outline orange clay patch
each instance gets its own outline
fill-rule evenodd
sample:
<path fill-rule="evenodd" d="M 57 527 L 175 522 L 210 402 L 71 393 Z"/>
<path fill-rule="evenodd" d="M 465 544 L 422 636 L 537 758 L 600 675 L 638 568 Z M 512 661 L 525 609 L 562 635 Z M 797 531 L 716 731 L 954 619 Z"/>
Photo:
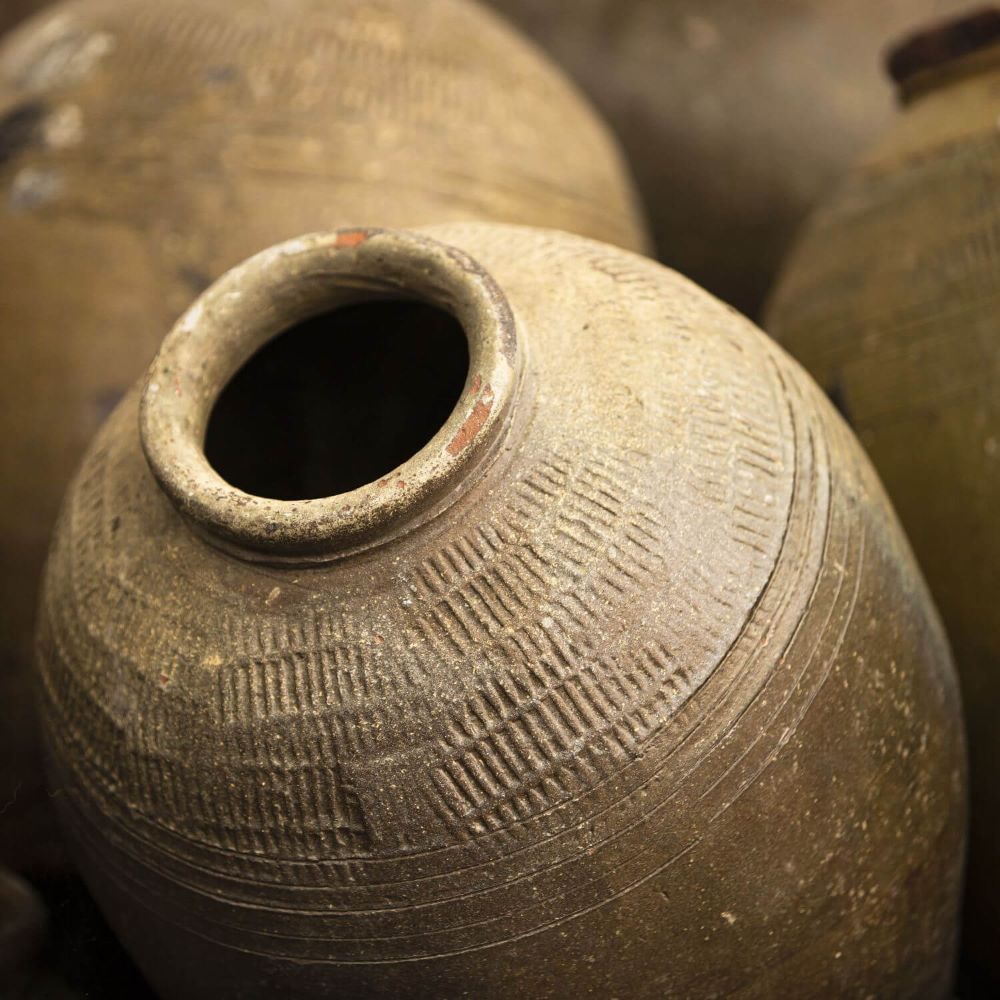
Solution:
<path fill-rule="evenodd" d="M 340 248 L 349 248 L 358 246 L 368 239 L 368 233 L 362 230 L 339 232 L 334 245 Z"/>
<path fill-rule="evenodd" d="M 483 389 L 482 395 L 463 424 L 456 433 L 446 449 L 449 455 L 456 456 L 462 452 L 481 430 L 491 410 L 494 400 L 494 394 L 488 383 Z"/>

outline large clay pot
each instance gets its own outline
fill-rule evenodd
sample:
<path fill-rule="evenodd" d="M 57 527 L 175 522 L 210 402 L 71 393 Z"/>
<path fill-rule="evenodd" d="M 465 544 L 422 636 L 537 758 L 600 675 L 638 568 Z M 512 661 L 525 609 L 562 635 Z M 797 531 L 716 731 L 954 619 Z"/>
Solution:
<path fill-rule="evenodd" d="M 801 220 L 891 117 L 892 103 L 880 80 L 877 62 L 882 47 L 917 19 L 967 8 L 970 0 L 602 0 L 493 0 L 493 4 L 545 47 L 574 76 L 611 122 L 629 155 L 650 217 L 659 257 L 749 314 L 755 315 Z"/>
<path fill-rule="evenodd" d="M 643 246 L 642 229 L 617 149 L 569 84 L 491 12 L 460 0 L 378 0 L 82 0 L 59 5 L 10 36 L 0 52 L 0 362 L 7 386 L 0 402 L 0 701 L 23 728 L 0 743 L 1 758 L 0 802 L 17 795 L 17 803 L 0 828 L 0 856 L 20 866 L 39 859 L 45 838 L 29 820 L 44 797 L 36 780 L 28 702 L 19 665 L 27 657 L 38 578 L 58 499 L 88 439 L 150 359 L 161 336 L 196 292 L 234 263 L 276 241 L 307 231 L 363 221 L 399 225 L 473 218 L 531 223 L 572 230 L 631 247 Z"/>
<path fill-rule="evenodd" d="M 166 340 L 140 392 L 126 396 L 90 449 L 60 517 L 43 592 L 39 648 L 44 725 L 67 835 L 108 918 L 163 997 L 474 997 L 943 996 L 951 973 L 965 819 L 963 735 L 949 652 L 926 590 L 883 492 L 847 428 L 805 374 L 747 321 L 679 276 L 642 257 L 566 234 L 470 223 L 411 233 L 353 229 L 286 242 L 232 270 L 197 300 Z"/>
<path fill-rule="evenodd" d="M 1000 13 L 929 32 L 894 56 L 904 95 L 898 122 L 811 221 L 787 265 L 769 311 L 768 329 L 797 356 L 836 400 L 868 450 L 899 513 L 946 622 L 958 664 L 969 731 L 972 815 L 965 934 L 972 954 L 993 968 L 992 977 L 1000 983 L 1000 895 L 1000 785 L 995 774 L 1000 745 L 997 714 L 1000 709 L 1000 564 L 1000 423 L 997 249 L 994 232 L 1000 221 L 1000 132 L 997 127 L 997 95 L 1000 90 Z"/>

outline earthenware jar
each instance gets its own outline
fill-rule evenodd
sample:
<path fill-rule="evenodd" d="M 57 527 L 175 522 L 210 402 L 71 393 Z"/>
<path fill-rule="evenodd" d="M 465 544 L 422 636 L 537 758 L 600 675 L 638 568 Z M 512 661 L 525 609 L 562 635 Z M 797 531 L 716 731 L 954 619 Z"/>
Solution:
<path fill-rule="evenodd" d="M 994 773 L 1000 742 L 996 719 L 1000 706 L 1000 553 L 1000 423 L 997 252 L 994 233 L 1000 221 L 1000 132 L 997 127 L 997 96 L 1000 91 L 1000 11 L 929 31 L 898 50 L 891 60 L 903 97 L 899 120 L 811 222 L 788 263 L 770 309 L 768 329 L 809 369 L 837 402 L 872 457 L 911 540 L 947 626 L 962 684 L 970 744 L 972 814 L 965 933 L 970 948 L 1000 983 L 1000 901 L 995 888 L 1000 878 L 1000 786 Z"/>
<path fill-rule="evenodd" d="M 0 702 L 25 721 L 17 745 L 0 744 L 0 802 L 20 788 L 17 807 L 0 827 L 0 858 L 23 865 L 35 860 L 45 842 L 27 810 L 45 800 L 34 776 L 28 697 L 19 665 L 28 658 L 36 586 L 58 500 L 85 445 L 125 389 L 148 364 L 162 335 L 198 291 L 234 263 L 276 241 L 319 228 L 361 222 L 403 225 L 471 218 L 530 223 L 576 231 L 634 248 L 645 242 L 631 190 L 613 141 L 565 80 L 491 12 L 460 0 L 171 0 L 82 0 L 58 5 L 8 37 L 0 52 L 0 346 L 0 368 L 8 378 L 0 409 L 0 606 Z"/>
<path fill-rule="evenodd" d="M 947 643 L 883 492 L 849 431 L 807 376 L 749 322 L 660 264 L 577 236 L 471 223 L 417 231 L 347 230 L 285 242 L 232 270 L 200 297 L 169 334 L 143 385 L 118 407 L 87 454 L 61 514 L 43 592 L 38 652 L 46 737 L 66 830 L 93 891 L 126 944 L 164 997 L 637 997 L 743 995 L 942 995 L 951 969 L 965 814 L 962 725 Z"/>
<path fill-rule="evenodd" d="M 799 223 L 892 117 L 892 102 L 880 79 L 878 60 L 883 47 L 916 19 L 967 9 L 967 0 L 555 0 L 491 0 L 546 49 L 577 80 L 609 120 L 624 144 L 647 207 L 660 259 L 750 315 L 756 315 Z"/>

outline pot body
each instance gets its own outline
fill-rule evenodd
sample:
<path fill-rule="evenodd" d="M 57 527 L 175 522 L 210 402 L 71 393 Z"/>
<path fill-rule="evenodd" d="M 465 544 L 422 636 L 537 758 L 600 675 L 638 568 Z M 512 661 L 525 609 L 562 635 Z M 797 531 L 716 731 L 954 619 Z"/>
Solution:
<path fill-rule="evenodd" d="M 644 233 L 614 142 L 566 81 L 490 12 L 459 0 L 361 2 L 357 0 L 179 0 L 82 0 L 56 6 L 9 36 L 0 52 L 0 328 L 0 367 L 12 377 L 0 406 L 0 602 L 4 607 L 0 699 L 20 718 L 31 716 L 25 677 L 37 583 L 58 500 L 85 445 L 126 388 L 148 363 L 161 336 L 193 296 L 225 269 L 267 245 L 300 233 L 359 222 L 400 225 L 478 218 L 565 228 L 632 247 L 642 246 Z M 2 858 L 21 867 L 43 860 L 44 833 L 31 820 L 45 804 L 34 759 L 34 728 L 26 723 L 0 756 L 16 763 L 0 790 L 5 800 L 19 787 L 17 813 L 3 828 Z"/>
<path fill-rule="evenodd" d="M 458 280 L 480 268 L 494 280 L 523 364 L 496 447 L 440 509 L 338 557 L 268 556 L 269 535 L 288 543 L 328 500 L 280 504 L 236 493 L 228 516 L 221 481 L 204 497 L 163 458 L 177 445 L 149 416 L 153 406 L 211 405 L 221 362 L 213 355 L 181 365 L 177 345 L 212 317 L 220 321 L 239 284 L 214 289 L 174 328 L 147 383 L 139 445 L 136 392 L 119 406 L 90 449 L 66 501 L 47 568 L 38 647 L 45 731 L 66 830 L 93 891 L 126 944 L 164 997 L 484 997 L 945 996 L 951 978 L 965 818 L 964 757 L 958 698 L 945 639 L 915 563 L 877 480 L 847 428 L 805 374 L 751 324 L 680 276 L 638 256 L 570 235 L 499 226 L 450 224 L 419 235 L 349 234 L 292 244 L 256 262 L 256 274 L 305 254 L 311 274 L 349 275 L 362 249 L 390 261 L 401 243 L 452 247 Z M 463 395 L 477 399 L 458 428 L 413 461 L 453 458 L 497 412 L 501 394 L 472 362 Z M 396 472 L 342 503 L 362 515 L 389 490 L 405 508 L 410 473 Z M 231 548 L 261 508 L 261 552 Z"/>
<path fill-rule="evenodd" d="M 630 159 L 649 215 L 659 258 L 750 315 L 755 317 L 799 223 L 891 118 L 892 103 L 881 82 L 878 66 L 883 47 L 915 21 L 968 8 L 961 0 L 755 0 L 500 0 L 492 2 L 545 48 L 581 85 L 613 125 Z"/>
<path fill-rule="evenodd" d="M 836 399 L 874 461 L 911 540 L 946 623 L 958 664 L 970 741 L 972 816 L 965 934 L 978 957 L 995 966 L 1000 911 L 993 887 L 1000 876 L 1000 791 L 994 773 L 1000 742 L 994 718 L 1000 698 L 1000 534 L 995 523 L 1000 491 L 1000 403 L 996 390 L 1000 343 L 997 337 L 994 229 L 999 217 L 1000 144 L 994 111 L 1000 84 L 1000 58 L 994 49 L 942 70 L 940 84 L 917 96 L 903 109 L 897 125 L 857 168 L 807 227 L 779 282 L 769 312 L 768 328 Z"/>

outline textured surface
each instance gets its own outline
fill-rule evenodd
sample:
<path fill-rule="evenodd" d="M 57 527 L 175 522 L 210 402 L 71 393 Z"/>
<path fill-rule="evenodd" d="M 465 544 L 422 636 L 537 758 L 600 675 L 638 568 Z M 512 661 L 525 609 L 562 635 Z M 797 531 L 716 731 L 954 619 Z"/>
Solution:
<path fill-rule="evenodd" d="M 1000 139 L 996 115 L 1000 86 L 1000 56 L 995 48 L 947 71 L 937 88 L 928 89 L 903 110 L 896 125 L 813 220 L 786 268 L 770 309 L 768 329 L 799 358 L 838 402 L 872 457 L 907 530 L 949 630 L 961 678 L 970 737 L 972 804 L 968 909 L 965 925 L 970 946 L 1000 974 L 996 948 L 1000 914 L 995 887 L 1000 873 L 1000 791 L 995 772 L 1000 742 L 995 716 L 1000 698 L 1000 532 L 997 528 L 997 502 L 1000 495 L 1000 427 L 997 248 L 1000 225 Z"/>
<path fill-rule="evenodd" d="M 503 452 L 444 514 L 379 547 L 311 569 L 248 563 L 199 540 L 152 481 L 136 435 L 136 394 L 124 400 L 88 453 L 63 511 L 47 574 L 39 649 L 45 720 L 60 807 L 93 892 L 155 986 L 167 997 L 371 995 L 391 997 L 774 996 L 794 981 L 796 996 L 944 996 L 950 977 L 964 822 L 963 752 L 956 691 L 942 631 L 883 494 L 849 432 L 804 374 L 746 321 L 678 276 L 642 258 L 574 237 L 501 227 L 447 226 L 429 232 L 467 250 L 494 275 L 513 309 L 527 368 Z"/>
<path fill-rule="evenodd" d="M 494 5 L 545 47 L 582 85 L 615 129 L 633 165 L 650 218 L 659 258 L 750 315 L 755 316 L 798 224 L 891 117 L 891 95 L 878 74 L 883 48 L 922 20 L 968 8 L 966 0 L 606 0 L 492 0 Z"/>
<path fill-rule="evenodd" d="M 88 440 L 153 354 L 158 342 L 193 295 L 235 262 L 278 240 L 320 228 L 359 223 L 403 225 L 476 218 L 548 225 L 639 248 L 644 236 L 613 142 L 567 83 L 491 12 L 457 0 L 411 3 L 406 0 L 180 0 L 85 0 L 60 5 L 6 37 L 0 56 L 0 367 L 10 378 L 0 405 L 0 606 L 0 699 L 20 721 L 18 733 L 3 734 L 0 802 L 16 799 L 0 830 L 0 858 L 23 867 L 46 860 L 47 837 L 32 821 L 44 802 L 33 757 L 31 709 L 20 666 L 27 655 L 41 563 L 59 497 Z"/>

